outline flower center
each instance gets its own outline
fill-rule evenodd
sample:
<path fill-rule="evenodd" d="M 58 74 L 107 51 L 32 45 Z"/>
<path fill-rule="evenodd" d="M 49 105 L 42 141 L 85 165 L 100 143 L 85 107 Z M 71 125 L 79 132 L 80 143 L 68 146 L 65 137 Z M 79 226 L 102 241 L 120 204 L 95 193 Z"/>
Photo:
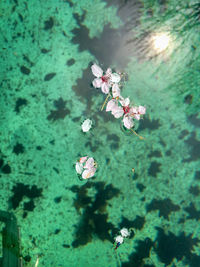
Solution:
<path fill-rule="evenodd" d="M 107 83 L 108 81 L 108 77 L 106 76 L 102 76 L 101 78 L 102 82 L 103 82 Z"/>
<path fill-rule="evenodd" d="M 124 114 L 125 114 L 129 113 L 130 109 L 130 107 L 128 106 L 124 106 L 123 108 Z"/>

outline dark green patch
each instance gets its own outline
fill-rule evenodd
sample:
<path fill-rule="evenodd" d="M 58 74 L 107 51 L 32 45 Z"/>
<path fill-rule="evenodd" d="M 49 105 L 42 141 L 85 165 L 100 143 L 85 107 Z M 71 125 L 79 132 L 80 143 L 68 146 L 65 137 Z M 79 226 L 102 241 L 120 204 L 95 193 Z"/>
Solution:
<path fill-rule="evenodd" d="M 190 150 L 190 157 L 189 157 L 185 159 L 183 159 L 183 162 L 188 162 L 195 161 L 199 160 L 200 156 L 200 141 L 196 139 L 196 132 L 192 132 L 189 138 L 187 140 L 183 141 L 189 146 Z"/>
<path fill-rule="evenodd" d="M 180 208 L 179 206 L 172 203 L 171 199 L 167 198 L 166 198 L 162 200 L 153 199 L 150 204 L 146 205 L 146 209 L 148 213 L 149 212 L 156 210 L 159 210 L 159 217 L 163 216 L 165 219 L 169 220 L 169 216 L 171 212 L 177 211 L 181 209 Z"/>
<path fill-rule="evenodd" d="M 151 163 L 151 164 L 148 170 L 148 175 L 150 175 L 154 177 L 157 177 L 157 175 L 160 171 L 160 167 L 162 164 L 155 161 L 154 161 L 152 162 Z"/>
<path fill-rule="evenodd" d="M 197 186 L 191 186 L 189 190 L 189 192 L 195 196 L 198 196 L 200 194 L 200 190 L 199 186 L 195 185 Z"/>
<path fill-rule="evenodd" d="M 22 106 L 28 105 L 26 104 L 28 103 L 26 99 L 22 98 L 18 98 L 16 102 L 15 108 L 15 112 L 19 113 Z"/>
<path fill-rule="evenodd" d="M 65 107 L 67 102 L 68 101 L 64 101 L 62 98 L 58 98 L 60 99 L 54 101 L 54 105 L 56 108 L 56 110 L 52 110 L 50 114 L 50 116 L 49 114 L 47 118 L 48 120 L 52 120 L 54 121 L 60 119 L 64 119 L 66 115 L 70 114 L 70 110 L 69 109 Z"/>
<path fill-rule="evenodd" d="M 75 62 L 76 61 L 72 58 L 68 60 L 66 64 L 68 65 L 66 66 L 72 66 Z"/>
<path fill-rule="evenodd" d="M 46 74 L 44 78 L 44 81 L 49 81 L 55 77 L 56 73 L 53 72 L 53 73 Z"/>
<path fill-rule="evenodd" d="M 23 73 L 25 75 L 29 75 L 31 71 L 30 70 L 30 69 L 24 66 L 21 66 L 20 69 L 21 73 Z"/>
<path fill-rule="evenodd" d="M 151 151 L 151 152 L 148 156 L 149 158 L 156 157 L 162 157 L 162 155 L 161 151 L 157 150 L 153 151 Z"/>
<path fill-rule="evenodd" d="M 195 204 L 191 202 L 190 204 L 191 205 L 183 209 L 190 215 L 186 217 L 188 218 L 186 219 L 196 219 L 198 221 L 200 218 L 200 211 L 196 209 L 195 205 L 193 205 Z"/>
<path fill-rule="evenodd" d="M 112 186 L 112 184 L 105 186 L 105 183 L 101 182 L 93 183 L 88 182 L 88 183 L 82 186 L 83 187 L 74 186 L 70 189 L 77 194 L 76 198 L 74 201 L 74 205 L 78 213 L 82 208 L 82 216 L 76 231 L 76 237 L 72 244 L 74 248 L 84 245 L 92 241 L 93 236 L 97 236 L 102 241 L 106 240 L 113 241 L 113 239 L 109 232 L 116 231 L 115 227 L 109 222 L 107 222 L 108 218 L 108 215 L 106 211 L 106 207 L 109 201 L 114 197 L 118 196 L 120 191 Z M 93 197 L 87 196 L 87 190 L 92 187 L 96 188 L 97 193 Z"/>
<path fill-rule="evenodd" d="M 119 228 L 123 228 L 124 227 L 128 229 L 133 228 L 139 230 L 141 230 L 143 227 L 145 223 L 145 217 L 137 216 L 135 217 L 137 218 L 132 221 L 127 219 L 128 218 L 122 217 L 122 219 L 119 226 L 121 227 Z"/>
<path fill-rule="evenodd" d="M 141 183 L 137 183 L 136 185 L 137 189 L 141 192 L 143 192 L 146 187 L 142 184 Z"/>
<path fill-rule="evenodd" d="M 161 125 L 159 121 L 159 119 L 155 120 L 149 120 L 151 119 L 146 116 L 143 116 L 145 117 L 141 120 L 140 121 L 139 128 L 138 126 L 137 132 L 139 132 L 146 129 L 153 130 L 154 130 L 158 129 Z"/>
<path fill-rule="evenodd" d="M 10 174 L 11 172 L 11 167 L 7 164 L 3 166 L 1 170 L 4 174 Z"/>
<path fill-rule="evenodd" d="M 184 99 L 184 103 L 188 104 L 192 104 L 193 96 L 191 94 L 187 94 L 189 95 L 186 95 Z"/>
<path fill-rule="evenodd" d="M 137 242 L 137 246 L 134 246 L 134 252 L 130 255 L 129 256 L 129 261 L 127 262 L 122 262 L 121 267 L 139 267 L 150 266 L 154 267 L 154 265 L 145 265 L 145 264 L 144 260 L 150 257 L 151 250 L 154 245 L 154 242 L 149 238 L 147 238 L 142 241 L 135 241 Z"/>
<path fill-rule="evenodd" d="M 35 206 L 34 203 L 34 199 L 42 196 L 42 189 L 37 187 L 36 185 L 31 186 L 20 183 L 17 183 L 12 189 L 13 195 L 10 199 L 11 204 L 13 209 L 15 210 L 18 206 L 19 208 L 20 202 L 24 199 L 22 198 L 26 197 L 30 199 L 29 202 L 25 202 L 23 208 L 24 212 L 23 217 L 25 218 L 27 215 L 27 211 L 31 211 L 34 210 Z"/>
<path fill-rule="evenodd" d="M 44 30 L 46 31 L 52 29 L 54 25 L 54 21 L 52 17 L 49 18 L 49 19 L 44 22 Z"/>
<path fill-rule="evenodd" d="M 157 233 L 156 244 L 156 248 L 155 250 L 162 263 L 166 266 L 170 265 L 175 258 L 179 261 L 183 259 L 185 257 L 184 265 L 186 266 L 188 263 L 190 267 L 195 267 L 200 266 L 200 256 L 198 256 L 192 253 L 194 248 L 194 246 L 196 246 L 200 240 L 196 238 L 192 238 L 192 234 L 190 234 L 186 236 L 186 233 L 182 232 L 177 236 L 172 233 L 173 232 L 168 231 L 168 234 L 165 234 L 163 229 L 159 228 L 157 228 L 158 234 Z"/>
<path fill-rule="evenodd" d="M 25 150 L 23 145 L 19 143 L 18 143 L 14 146 L 13 150 L 13 154 L 14 153 L 17 155 L 21 153 L 24 153 L 24 149 Z"/>

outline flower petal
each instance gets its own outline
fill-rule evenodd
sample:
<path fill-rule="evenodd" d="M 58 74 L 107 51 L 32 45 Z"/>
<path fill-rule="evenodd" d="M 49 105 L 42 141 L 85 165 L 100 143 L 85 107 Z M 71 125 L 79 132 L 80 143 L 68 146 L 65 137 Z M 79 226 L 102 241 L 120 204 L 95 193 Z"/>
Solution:
<path fill-rule="evenodd" d="M 91 68 L 93 75 L 97 77 L 98 78 L 99 78 L 103 75 L 103 71 L 97 64 L 93 64 L 91 67 Z"/>
<path fill-rule="evenodd" d="M 116 100 L 112 99 L 109 101 L 108 102 L 106 108 L 106 112 L 111 111 L 112 111 L 113 108 L 117 105 Z"/>
<path fill-rule="evenodd" d="M 95 164 L 94 159 L 95 158 L 89 157 L 91 158 L 87 158 L 89 159 L 87 160 L 85 165 L 84 168 L 90 169 L 94 167 L 94 162 Z"/>
<path fill-rule="evenodd" d="M 115 242 L 118 243 L 122 244 L 124 240 L 124 239 L 121 235 L 117 235 L 119 236 L 115 237 Z"/>
<path fill-rule="evenodd" d="M 134 125 L 132 118 L 129 116 L 124 116 L 123 121 L 124 125 L 127 129 L 131 129 Z"/>
<path fill-rule="evenodd" d="M 112 72 L 111 68 L 108 68 L 106 71 L 106 75 L 109 76 L 113 73 Z"/>
<path fill-rule="evenodd" d="M 97 79 L 94 79 L 92 83 L 95 88 L 100 88 L 102 85 L 102 80 L 99 78 L 95 78 Z"/>
<path fill-rule="evenodd" d="M 103 93 L 108 94 L 109 92 L 110 85 L 106 82 L 103 82 L 101 86 L 101 89 Z"/>
<path fill-rule="evenodd" d="M 89 156 L 84 156 L 86 157 L 81 157 L 79 161 L 81 163 L 87 162 L 86 161 L 88 157 Z"/>
<path fill-rule="evenodd" d="M 88 132 L 90 129 L 92 125 L 92 121 L 90 119 L 86 119 L 81 126 L 82 127 L 82 131 L 84 132 Z"/>
<path fill-rule="evenodd" d="M 140 120 L 140 114 L 134 114 L 133 116 L 136 120 Z"/>
<path fill-rule="evenodd" d="M 77 173 L 80 174 L 82 173 L 83 169 L 83 164 L 79 162 L 76 162 L 75 168 Z"/>
<path fill-rule="evenodd" d="M 130 99 L 128 98 L 126 98 L 120 101 L 120 102 L 122 106 L 128 106 L 130 103 Z"/>
<path fill-rule="evenodd" d="M 111 76 L 111 82 L 115 83 L 119 83 L 121 79 L 120 75 L 117 73 L 112 73 Z"/>
<path fill-rule="evenodd" d="M 112 94 L 114 98 L 119 97 L 120 97 L 120 89 L 118 85 L 118 84 L 115 83 L 112 87 Z"/>
<path fill-rule="evenodd" d="M 143 106 L 139 106 L 138 109 L 139 114 L 143 115 L 144 114 L 146 113 L 146 108 Z"/>
<path fill-rule="evenodd" d="M 91 168 L 93 169 L 87 169 L 83 171 L 82 176 L 83 179 L 87 179 L 93 177 L 96 171 L 96 168 Z"/>
<path fill-rule="evenodd" d="M 127 237 L 131 234 L 130 233 L 127 228 L 122 228 L 120 231 L 122 237 L 126 238 Z"/>
<path fill-rule="evenodd" d="M 112 110 L 112 114 L 115 118 L 119 118 L 123 116 L 124 113 L 123 108 L 116 105 Z"/>

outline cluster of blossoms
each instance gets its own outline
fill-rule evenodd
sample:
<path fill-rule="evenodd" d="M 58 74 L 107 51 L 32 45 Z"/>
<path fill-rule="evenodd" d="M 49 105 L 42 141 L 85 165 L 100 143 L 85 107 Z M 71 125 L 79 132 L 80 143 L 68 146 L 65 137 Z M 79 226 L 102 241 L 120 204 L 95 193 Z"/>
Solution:
<path fill-rule="evenodd" d="M 86 179 L 90 178 L 94 176 L 97 169 L 97 165 L 93 158 L 92 157 L 84 156 L 86 157 L 81 157 L 76 163 L 75 167 L 76 171 L 81 177 L 82 179 Z"/>
<path fill-rule="evenodd" d="M 124 99 L 121 95 L 119 84 L 121 80 L 121 74 L 119 73 L 113 73 L 111 69 L 109 68 L 106 70 L 105 75 L 102 69 L 96 64 L 93 64 L 91 68 L 93 74 L 96 78 L 94 79 L 92 84 L 96 88 L 101 88 L 101 89 L 103 93 L 108 95 L 108 97 L 112 97 L 112 98 L 107 104 L 106 109 L 107 113 L 109 110 L 115 118 L 123 118 L 123 123 L 125 128 L 130 129 L 135 126 L 134 125 L 133 119 L 140 120 L 141 116 L 145 114 L 147 109 L 143 106 L 138 106 L 138 107 L 130 105 L 130 100 L 131 99 L 127 98 Z"/>
<path fill-rule="evenodd" d="M 115 239 L 115 245 L 116 243 L 115 249 L 116 249 L 124 242 L 124 238 L 126 238 L 130 236 L 131 232 L 126 228 L 122 228 L 120 231 L 120 235 L 116 236 Z"/>

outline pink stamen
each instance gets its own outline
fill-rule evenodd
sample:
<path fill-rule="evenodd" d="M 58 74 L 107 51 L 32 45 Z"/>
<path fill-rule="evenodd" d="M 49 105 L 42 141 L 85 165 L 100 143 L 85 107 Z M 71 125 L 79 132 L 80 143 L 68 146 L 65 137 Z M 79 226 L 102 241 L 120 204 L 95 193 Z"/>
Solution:
<path fill-rule="evenodd" d="M 104 76 L 101 77 L 102 82 L 103 82 L 107 83 L 108 81 L 108 77 Z"/>
<path fill-rule="evenodd" d="M 130 112 L 130 107 L 128 106 L 124 106 L 123 108 L 124 114 L 126 114 Z"/>

